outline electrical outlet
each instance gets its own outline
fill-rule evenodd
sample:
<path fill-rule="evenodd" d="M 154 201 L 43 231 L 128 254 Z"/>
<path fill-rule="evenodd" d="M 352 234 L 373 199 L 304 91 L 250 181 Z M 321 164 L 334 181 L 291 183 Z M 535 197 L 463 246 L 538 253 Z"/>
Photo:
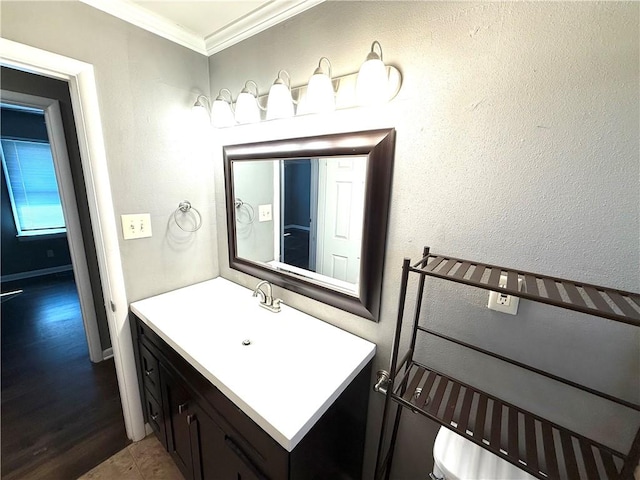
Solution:
<path fill-rule="evenodd" d="M 510 295 L 500 292 L 490 291 L 487 307 L 493 310 L 513 315 L 517 314 L 519 302 L 519 298 L 515 296 Z M 507 275 L 501 275 L 500 277 L 499 286 L 503 288 L 506 287 L 507 281 Z M 520 289 L 522 281 L 518 278 L 518 289 Z"/>
<path fill-rule="evenodd" d="M 267 204 L 263 205 L 259 205 L 258 207 L 258 211 L 259 215 L 258 216 L 259 222 L 264 222 L 273 220 L 272 219 L 272 205 L 270 204 Z"/>
<path fill-rule="evenodd" d="M 509 306 L 511 302 L 511 296 L 503 293 L 497 292 L 496 291 L 497 295 L 496 301 L 499 305 L 508 306 Z"/>
<path fill-rule="evenodd" d="M 144 238 L 152 236 L 151 224 L 150 219 L 150 214 L 132 214 L 128 215 L 121 215 L 121 219 L 123 232 L 123 236 L 125 240 L 130 239 Z"/>

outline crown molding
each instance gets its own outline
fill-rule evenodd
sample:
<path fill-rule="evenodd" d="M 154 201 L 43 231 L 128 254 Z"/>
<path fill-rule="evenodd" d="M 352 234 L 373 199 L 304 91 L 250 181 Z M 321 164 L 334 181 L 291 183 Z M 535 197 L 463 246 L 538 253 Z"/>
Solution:
<path fill-rule="evenodd" d="M 326 0 L 294 0 L 290 1 L 272 0 L 256 10 L 232 23 L 218 31 L 204 38 L 192 31 L 176 24 L 167 19 L 128 0 L 79 0 L 86 4 L 118 18 L 206 56 L 210 56 L 311 8 Z"/>
<path fill-rule="evenodd" d="M 326 0 L 305 0 L 283 1 L 273 0 L 217 32 L 210 35 L 205 38 L 205 45 L 206 51 L 209 56 L 221 51 L 241 41 L 259 33 L 273 26 L 305 11 L 325 1 Z"/>
<path fill-rule="evenodd" d="M 174 23 L 169 20 L 134 3 L 127 0 L 79 0 L 82 2 L 95 8 L 164 38 L 204 55 L 207 55 L 204 39 L 199 35 Z"/>

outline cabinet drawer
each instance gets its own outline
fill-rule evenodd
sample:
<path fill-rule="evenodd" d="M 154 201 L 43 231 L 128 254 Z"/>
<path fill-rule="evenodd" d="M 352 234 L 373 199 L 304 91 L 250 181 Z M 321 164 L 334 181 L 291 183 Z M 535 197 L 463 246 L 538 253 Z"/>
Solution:
<path fill-rule="evenodd" d="M 141 344 L 140 349 L 141 362 L 143 381 L 145 389 L 158 400 L 161 400 L 160 387 L 160 379 L 159 364 L 157 359 L 145 346 Z"/>
<path fill-rule="evenodd" d="M 152 344 L 157 346 L 163 344 L 164 342 L 151 328 L 142 321 L 136 317 L 136 326 L 137 334 L 140 340 L 149 342 Z"/>
<path fill-rule="evenodd" d="M 160 404 L 149 391 L 145 388 L 144 402 L 146 417 L 148 422 L 158 437 L 165 448 L 167 447 L 166 435 L 163 411 Z"/>

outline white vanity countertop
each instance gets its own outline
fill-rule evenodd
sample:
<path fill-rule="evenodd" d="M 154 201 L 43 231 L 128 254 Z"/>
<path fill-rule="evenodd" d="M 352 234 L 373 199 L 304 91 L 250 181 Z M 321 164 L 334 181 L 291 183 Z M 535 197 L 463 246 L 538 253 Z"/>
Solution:
<path fill-rule="evenodd" d="M 291 452 L 375 354 L 376 345 L 284 304 L 280 313 L 272 313 L 258 305 L 258 299 L 252 297 L 252 291 L 218 276 L 218 278 L 132 303 L 131 310 L 283 447 Z M 241 343 L 250 339 L 251 344 L 246 346 Z"/>

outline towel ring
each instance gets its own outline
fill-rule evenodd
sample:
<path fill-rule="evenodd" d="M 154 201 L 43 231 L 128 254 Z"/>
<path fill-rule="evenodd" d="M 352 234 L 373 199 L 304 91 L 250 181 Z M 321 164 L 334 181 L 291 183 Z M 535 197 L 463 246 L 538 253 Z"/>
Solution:
<path fill-rule="evenodd" d="M 200 229 L 202 225 L 202 217 L 200 213 L 196 208 L 192 206 L 190 202 L 185 200 L 185 201 L 180 202 L 178 207 L 175 211 L 173 215 L 174 220 L 178 227 L 183 231 L 191 233 L 196 231 Z M 179 212 L 184 215 L 190 212 L 190 211 L 194 211 L 197 216 L 194 229 L 190 229 L 184 228 L 180 223 L 178 219 Z"/>
<path fill-rule="evenodd" d="M 249 225 L 253 223 L 255 216 L 255 212 L 253 208 L 250 204 L 243 201 L 239 198 L 234 199 L 234 206 L 239 212 L 242 208 L 246 213 L 249 221 L 243 221 L 240 219 L 238 214 L 236 214 L 236 219 L 237 223 L 245 225 Z"/>

